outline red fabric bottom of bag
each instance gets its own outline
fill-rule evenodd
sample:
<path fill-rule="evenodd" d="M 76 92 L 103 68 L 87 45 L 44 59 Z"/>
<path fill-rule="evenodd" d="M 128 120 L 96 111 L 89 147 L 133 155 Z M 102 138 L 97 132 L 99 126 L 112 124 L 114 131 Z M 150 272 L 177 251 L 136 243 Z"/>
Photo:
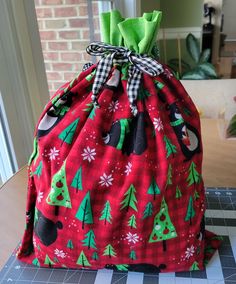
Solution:
<path fill-rule="evenodd" d="M 192 270 L 204 270 L 206 266 L 214 254 L 221 244 L 222 240 L 220 236 L 218 236 L 213 233 L 206 230 L 205 233 L 204 252 L 203 257 L 200 253 L 199 257 L 199 261 L 197 257 L 190 267 L 191 262 L 191 258 L 183 263 L 176 263 L 175 255 L 171 254 L 169 262 L 164 263 L 156 262 L 155 264 L 156 268 L 152 268 L 154 264 L 150 262 L 151 266 L 149 267 L 146 263 L 138 261 L 129 261 L 127 266 L 127 263 L 113 263 L 108 257 L 106 265 L 99 264 L 99 260 L 91 266 L 85 266 L 79 265 L 72 263 L 64 262 L 60 261 L 59 263 L 55 262 L 52 264 L 47 264 L 35 262 L 36 257 L 34 253 L 28 256 L 17 255 L 19 260 L 29 264 L 34 264 L 37 266 L 49 268 L 60 268 L 89 269 L 96 270 L 105 268 L 123 271 L 128 271 L 149 272 L 155 272 L 153 273 L 162 272 L 180 272 Z M 168 250 L 164 253 L 169 254 L 171 253 Z M 136 266 L 133 264 L 139 264 Z"/>

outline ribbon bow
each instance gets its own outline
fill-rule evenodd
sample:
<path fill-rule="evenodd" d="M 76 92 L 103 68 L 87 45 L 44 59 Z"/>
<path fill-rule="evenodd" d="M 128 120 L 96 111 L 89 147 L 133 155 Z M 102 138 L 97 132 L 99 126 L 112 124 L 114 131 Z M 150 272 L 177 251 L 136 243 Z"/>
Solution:
<path fill-rule="evenodd" d="M 130 62 L 131 64 L 128 69 L 127 93 L 130 104 L 132 114 L 135 116 L 137 115 L 137 107 L 135 103 L 137 99 L 139 86 L 140 86 L 141 78 L 143 72 L 148 74 L 151 76 L 157 76 L 163 72 L 164 72 L 162 65 L 152 58 L 146 55 L 138 54 L 124 47 L 118 47 L 114 46 L 101 42 L 93 42 L 88 46 L 86 50 L 88 54 L 95 56 L 102 56 L 101 60 L 98 62 L 94 81 L 92 91 L 92 100 L 95 106 L 98 106 L 98 102 L 97 100 L 98 94 L 102 87 L 102 86 L 107 80 L 112 68 L 113 63 L 123 64 L 122 63 Z"/>

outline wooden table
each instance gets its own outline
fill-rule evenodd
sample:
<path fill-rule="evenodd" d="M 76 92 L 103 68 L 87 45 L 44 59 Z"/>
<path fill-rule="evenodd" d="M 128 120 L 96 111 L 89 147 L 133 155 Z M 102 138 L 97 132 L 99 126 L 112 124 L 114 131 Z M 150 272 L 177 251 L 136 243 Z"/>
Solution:
<path fill-rule="evenodd" d="M 27 185 L 27 173 L 26 166 L 20 170 L 1 187 L 0 192 L 0 227 L 1 225 L 0 234 L 0 268 L 4 264 L 19 242 L 23 235 L 25 224 L 25 209 L 26 205 Z"/>
<path fill-rule="evenodd" d="M 1 227 L 0 234 L 0 268 L 5 262 L 14 249 L 21 238 L 24 230 L 25 222 L 25 212 L 27 188 L 27 171 L 25 166 L 13 176 L 8 182 L 4 184 L 0 191 L 0 223 Z M 202 132 L 204 151 L 203 174 L 205 185 L 211 187 L 236 187 L 236 141 L 224 140 L 219 137 L 217 125 L 218 121 L 210 119 L 202 119 Z"/>
<path fill-rule="evenodd" d="M 204 181 L 206 186 L 211 187 L 236 187 L 236 139 L 232 140 L 221 137 L 219 129 L 220 120 L 212 119 L 202 119 L 201 122 L 202 133 L 203 149 L 203 175 Z"/>

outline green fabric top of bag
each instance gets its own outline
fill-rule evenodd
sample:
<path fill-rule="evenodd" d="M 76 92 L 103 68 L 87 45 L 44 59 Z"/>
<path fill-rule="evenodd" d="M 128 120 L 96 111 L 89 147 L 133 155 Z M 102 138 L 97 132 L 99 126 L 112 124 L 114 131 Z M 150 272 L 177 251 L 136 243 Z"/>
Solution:
<path fill-rule="evenodd" d="M 118 27 L 118 24 L 124 20 L 120 14 L 120 12 L 116 10 L 113 11 L 105 13 L 102 13 L 100 16 L 101 29 L 102 39 L 103 42 L 108 43 L 115 46 L 124 46 L 123 39 Z"/>
<path fill-rule="evenodd" d="M 105 42 L 115 46 L 124 46 L 131 50 L 141 54 L 149 54 L 150 56 L 154 43 L 155 43 L 162 16 L 162 12 L 158 11 L 154 11 L 150 13 L 144 13 L 142 17 L 135 18 L 131 18 L 123 19 L 118 10 L 115 10 L 110 12 L 101 14 L 101 22 L 102 40 Z"/>

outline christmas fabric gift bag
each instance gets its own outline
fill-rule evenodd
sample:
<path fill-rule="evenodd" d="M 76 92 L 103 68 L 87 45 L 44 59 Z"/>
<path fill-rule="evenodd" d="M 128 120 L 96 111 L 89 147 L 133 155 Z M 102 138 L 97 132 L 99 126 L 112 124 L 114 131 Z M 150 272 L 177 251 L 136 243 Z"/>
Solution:
<path fill-rule="evenodd" d="M 97 64 L 86 66 L 79 76 L 59 89 L 44 109 L 35 130 L 34 149 L 28 165 L 28 194 L 25 232 L 17 255 L 20 260 L 43 267 L 60 267 L 92 269 L 109 268 L 121 270 L 160 272 L 171 272 L 203 269 L 220 243 L 220 237 L 205 230 L 204 216 L 205 208 L 205 199 L 204 186 L 201 174 L 202 158 L 202 148 L 199 115 L 192 101 L 181 84 L 167 67 L 154 59 L 152 53 L 161 17 L 161 12 L 145 13 L 141 18 L 123 19 L 117 10 L 101 15 L 103 42 L 93 42 L 86 48 L 89 54 L 102 57 Z"/>

